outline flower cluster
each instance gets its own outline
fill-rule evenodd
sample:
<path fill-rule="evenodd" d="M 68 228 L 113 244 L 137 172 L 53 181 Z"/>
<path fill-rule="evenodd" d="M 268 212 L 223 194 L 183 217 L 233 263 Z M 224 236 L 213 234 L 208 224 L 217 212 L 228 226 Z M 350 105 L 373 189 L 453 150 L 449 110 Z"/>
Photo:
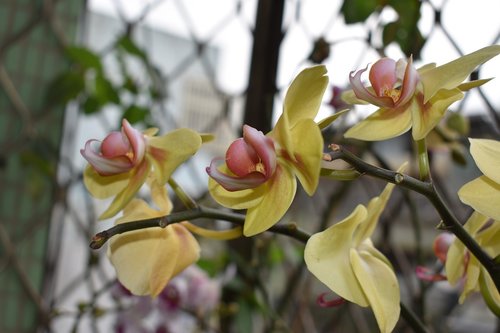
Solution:
<path fill-rule="evenodd" d="M 316 192 L 321 175 L 332 174 L 333 167 L 324 165 L 334 154 L 323 154 L 324 144 L 321 130 L 345 112 L 340 112 L 319 122 L 315 122 L 328 82 L 325 66 L 320 65 L 302 70 L 292 82 L 286 94 L 282 113 L 273 129 L 266 134 L 248 125 L 242 127 L 242 136 L 230 144 L 224 157 L 214 158 L 206 169 L 210 195 L 222 206 L 237 210 L 246 210 L 243 226 L 225 231 L 203 229 L 187 221 L 162 225 L 162 228 L 142 228 L 113 236 L 109 241 L 108 254 L 121 284 L 133 294 L 157 296 L 165 311 L 174 313 L 181 305 L 188 308 L 203 304 L 213 309 L 219 295 L 213 287 L 213 294 L 200 295 L 185 284 L 207 285 L 205 276 L 187 274 L 200 255 L 200 246 L 195 236 L 223 239 L 256 235 L 270 229 L 285 216 L 295 196 L 298 181 L 309 196 Z M 352 90 L 343 91 L 343 101 L 339 100 L 339 87 L 335 91 L 331 104 L 335 108 L 370 103 L 379 109 L 346 131 L 344 137 L 370 141 L 390 139 L 411 130 L 413 139 L 419 146 L 442 119 L 450 105 L 463 98 L 465 91 L 485 84 L 488 79 L 463 82 L 477 67 L 500 53 L 500 45 L 493 45 L 482 49 L 440 66 L 430 64 L 416 69 L 412 58 L 397 60 L 383 58 L 374 63 L 368 73 L 369 87 L 361 81 L 369 66 L 349 75 Z M 101 141 L 89 140 L 80 152 L 89 163 L 84 172 L 84 184 L 92 195 L 101 199 L 113 197 L 113 201 L 100 218 L 110 218 L 122 212 L 115 225 L 129 224 L 143 220 L 166 220 L 173 208 L 165 186 L 169 183 L 180 198 L 186 195 L 172 186 L 171 174 L 197 151 L 207 137 L 189 129 L 179 129 L 161 136 L 155 136 L 157 129 L 140 132 L 123 119 L 121 131 L 112 132 Z M 388 170 L 379 169 L 372 174 L 390 182 L 381 193 L 366 205 L 359 205 L 343 220 L 311 236 L 301 238 L 306 243 L 304 259 L 310 272 L 343 299 L 372 309 L 381 332 L 392 332 L 400 316 L 400 292 L 396 273 L 387 257 L 376 248 L 371 238 L 395 186 L 405 180 L 402 167 L 392 179 L 387 177 Z M 465 237 L 478 244 L 487 255 L 496 258 L 500 253 L 500 177 L 497 169 L 500 164 L 500 141 L 470 138 L 470 153 L 483 175 L 464 185 L 458 192 L 461 201 L 475 210 L 465 225 Z M 436 253 L 445 266 L 445 278 L 452 284 L 464 283 L 460 303 L 473 291 L 479 290 L 492 310 L 500 315 L 500 296 L 491 274 L 461 241 L 446 235 L 434 243 Z M 144 184 L 149 188 L 151 204 L 134 196 Z M 427 192 L 433 185 L 425 172 L 421 172 L 421 181 L 413 179 L 413 184 L 418 182 Z M 353 161 L 354 172 L 359 173 L 368 171 L 367 163 L 357 170 Z M 203 211 L 196 203 L 186 204 L 188 209 Z M 232 214 L 227 220 L 234 222 L 235 218 Z M 164 326 L 164 330 L 173 331 L 172 327 Z M 220 217 L 212 213 L 204 217 Z M 190 215 L 191 220 L 200 216 Z"/>

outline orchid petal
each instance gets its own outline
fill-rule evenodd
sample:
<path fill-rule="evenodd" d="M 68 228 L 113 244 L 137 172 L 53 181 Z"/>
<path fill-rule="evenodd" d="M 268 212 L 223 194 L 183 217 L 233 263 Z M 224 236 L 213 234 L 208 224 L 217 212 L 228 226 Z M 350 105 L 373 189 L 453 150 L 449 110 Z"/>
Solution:
<path fill-rule="evenodd" d="M 122 119 L 122 129 L 131 145 L 133 150 L 133 156 L 134 154 L 133 161 L 134 165 L 140 162 L 144 157 L 146 149 L 146 142 L 143 134 L 139 131 L 132 127 L 126 119 Z"/>
<path fill-rule="evenodd" d="M 466 278 L 464 282 L 463 288 L 459 298 L 459 304 L 463 304 L 465 300 L 471 293 L 479 290 L 479 281 L 481 270 L 481 265 L 477 259 L 472 255 L 471 255 L 467 264 L 466 270 L 465 274 Z"/>
<path fill-rule="evenodd" d="M 225 160 L 226 164 L 231 171 L 233 173 L 238 177 L 243 177 L 253 172 L 257 171 L 256 166 L 260 161 L 259 157 L 256 152 L 251 145 L 247 144 L 243 138 L 239 138 L 231 143 L 229 147 L 226 152 L 226 156 Z"/>
<path fill-rule="evenodd" d="M 135 295 L 147 295 L 156 296 L 161 292 L 171 278 L 199 259 L 199 245 L 193 236 L 181 224 L 174 224 L 163 228 L 148 228 L 130 232 L 113 237 L 110 241 L 108 253 L 111 262 L 116 270 L 118 278 L 123 285 Z"/>
<path fill-rule="evenodd" d="M 352 89 L 348 90 L 342 91 L 341 98 L 346 104 L 352 105 L 357 104 L 364 105 L 369 104 L 368 102 L 364 100 L 357 97 L 355 93 Z M 369 91 L 373 89 L 370 87 L 367 88 Z"/>
<path fill-rule="evenodd" d="M 153 166 L 154 174 L 160 184 L 165 184 L 177 167 L 183 163 L 197 151 L 201 145 L 201 139 L 199 134 L 189 129 L 184 129 L 175 130 L 161 137 L 154 137 L 148 138 L 148 143 L 147 156 Z"/>
<path fill-rule="evenodd" d="M 361 252 L 351 249 L 350 254 L 350 258 L 355 276 L 375 315 L 379 328 L 382 333 L 387 333 L 392 332 L 399 318 L 400 312 L 400 293 L 397 278 L 394 272 L 386 263 L 371 255 L 365 252 Z"/>
<path fill-rule="evenodd" d="M 410 57 L 409 61 L 408 61 L 404 75 L 403 81 L 401 87 L 401 94 L 395 106 L 400 106 L 406 104 L 413 97 L 415 93 L 416 87 L 419 81 L 419 75 L 417 71 L 413 66 L 412 57 Z"/>
<path fill-rule="evenodd" d="M 243 234 L 248 237 L 262 232 L 268 229 L 279 221 L 284 215 L 292 203 L 296 190 L 296 179 L 289 167 L 283 164 L 278 164 L 272 178 L 261 186 L 266 187 L 265 191 L 262 195 L 261 200 L 258 204 L 252 207 L 248 208 L 245 221 Z"/>
<path fill-rule="evenodd" d="M 99 199 L 107 198 L 113 196 L 117 194 L 121 191 L 127 186 L 130 176 L 130 172 L 123 173 L 107 176 L 103 176 L 96 172 L 96 171 L 91 165 L 87 165 L 84 171 L 83 178 L 84 184 L 87 189 L 91 195 Z"/>
<path fill-rule="evenodd" d="M 500 220 L 500 205 L 498 204 L 500 201 L 500 184 L 495 182 L 486 176 L 481 176 L 463 185 L 459 190 L 458 195 L 462 202 L 472 207 L 477 211 L 496 220 Z"/>
<path fill-rule="evenodd" d="M 445 266 L 446 274 L 448 280 L 451 285 L 455 285 L 463 276 L 465 272 L 464 258 L 467 250 L 466 250 L 465 246 L 459 239 L 455 239 L 453 243 L 450 246 L 447 253 Z M 471 235 L 473 235 L 488 221 L 488 217 L 485 216 L 476 212 L 474 212 L 467 221 L 464 226 L 465 230 Z"/>
<path fill-rule="evenodd" d="M 254 188 L 259 186 L 264 183 L 267 179 L 262 173 L 258 172 L 254 172 L 248 173 L 244 176 L 233 176 L 223 172 L 219 171 L 219 163 L 223 161 L 220 159 L 214 159 L 211 163 L 206 169 L 207 174 L 220 185 L 226 190 L 231 192 L 245 190 Z M 228 169 L 227 164 L 226 167 Z"/>
<path fill-rule="evenodd" d="M 368 214 L 365 220 L 359 227 L 356 231 L 353 237 L 353 243 L 357 246 L 366 239 L 370 238 L 377 225 L 379 219 L 390 197 L 395 185 L 389 182 L 385 187 L 380 196 L 372 198 L 368 204 L 367 209 Z"/>
<path fill-rule="evenodd" d="M 120 192 L 116 196 L 106 211 L 101 214 L 99 218 L 100 220 L 112 217 L 125 207 L 132 199 L 137 192 L 144 183 L 149 173 L 151 167 L 149 163 L 145 159 L 137 166 L 131 170 L 129 181 L 126 187 Z"/>
<path fill-rule="evenodd" d="M 291 163 L 298 178 L 304 189 L 308 195 L 312 195 L 315 191 L 318 185 L 321 166 L 321 158 L 323 150 L 323 138 L 320 130 L 316 123 L 311 118 L 300 122 L 291 130 L 294 158 Z"/>
<path fill-rule="evenodd" d="M 458 89 L 447 90 L 445 89 L 441 89 L 423 106 L 412 108 L 412 119 L 413 123 L 412 134 L 414 140 L 417 141 L 425 138 L 430 131 L 438 124 L 443 117 L 449 106 L 455 102 L 463 98 L 463 93 Z M 421 102 L 421 95 L 418 99 L 419 103 Z"/>
<path fill-rule="evenodd" d="M 107 158 L 113 158 L 125 155 L 129 152 L 130 148 L 130 144 L 126 136 L 124 136 L 121 132 L 115 131 L 107 135 L 105 139 L 102 141 L 100 149 L 103 156 Z"/>
<path fill-rule="evenodd" d="M 257 205 L 262 199 L 262 197 L 266 190 L 266 184 L 263 184 L 255 188 L 250 189 L 246 189 L 238 191 L 229 191 L 225 189 L 218 183 L 210 177 L 209 179 L 208 188 L 210 193 L 214 199 L 216 201 L 223 206 L 232 208 L 233 209 L 246 209 L 253 206 Z M 220 173 L 225 173 L 230 172 L 224 164 L 220 168 Z"/>
<path fill-rule="evenodd" d="M 96 140 L 88 140 L 85 145 L 85 148 L 80 150 L 81 154 L 98 173 L 104 176 L 112 175 L 129 171 L 133 167 L 133 163 L 127 157 L 123 156 L 112 158 L 108 158 L 103 156 L 95 151 L 92 147 L 92 143 L 99 142 Z"/>
<path fill-rule="evenodd" d="M 383 96 L 386 90 L 392 90 L 397 81 L 396 70 L 396 63 L 393 59 L 387 58 L 381 58 L 373 64 L 370 70 L 369 75 L 369 80 L 377 96 Z"/>
<path fill-rule="evenodd" d="M 424 89 L 424 104 L 428 102 L 440 89 L 452 89 L 456 87 L 465 80 L 476 67 L 484 63 L 499 54 L 500 54 L 500 45 L 493 45 L 481 49 L 438 67 L 424 71 L 421 75 L 421 79 Z"/>
<path fill-rule="evenodd" d="M 493 79 L 491 78 L 486 79 L 474 80 L 472 81 L 463 83 L 457 86 L 457 88 L 464 92 L 477 87 L 481 86 L 486 83 Z"/>
<path fill-rule="evenodd" d="M 470 138 L 470 152 L 476 164 L 483 174 L 500 185 L 500 174 L 499 170 L 500 162 L 500 141 L 485 139 L 474 139 Z"/>
<path fill-rule="evenodd" d="M 394 107 L 394 101 L 389 97 L 383 96 L 379 96 L 373 93 L 365 87 L 361 79 L 362 74 L 367 70 L 367 67 L 358 71 L 353 75 L 354 72 L 351 72 L 349 76 L 349 80 L 351 84 L 353 91 L 357 98 L 368 102 L 371 104 L 378 106 L 382 108 L 390 108 Z"/>
<path fill-rule="evenodd" d="M 309 271 L 315 275 L 319 280 L 340 296 L 352 302 L 365 307 L 370 304 L 356 276 L 350 261 L 350 253 L 352 246 L 352 239 L 355 231 L 359 224 L 363 222 L 367 215 L 366 207 L 358 205 L 355 209 L 348 217 L 325 230 L 311 236 L 306 245 L 304 254 L 304 258 Z"/>
<path fill-rule="evenodd" d="M 306 119 L 315 119 L 322 101 L 323 94 L 328 84 L 328 78 L 326 75 L 327 71 L 325 65 L 320 65 L 304 69 L 298 74 L 291 84 L 286 94 L 284 102 L 284 113 L 286 113 L 288 117 L 290 127 L 292 127 L 301 120 Z"/>
<path fill-rule="evenodd" d="M 365 119 L 350 128 L 344 135 L 347 138 L 353 138 L 368 141 L 375 141 L 389 139 L 400 135 L 408 131 L 411 127 L 411 112 L 408 112 L 408 108 L 412 109 L 418 107 L 415 101 L 401 109 L 399 108 L 380 109 Z"/>
<path fill-rule="evenodd" d="M 320 120 L 317 124 L 321 131 L 322 130 L 328 126 L 338 118 L 343 115 L 349 111 L 349 109 L 346 109 L 339 111 L 334 114 Z"/>
<path fill-rule="evenodd" d="M 265 136 L 262 132 L 257 130 L 254 128 L 247 125 L 243 125 L 243 136 L 246 142 L 248 142 L 254 149 L 264 165 L 266 179 L 272 176 L 276 167 L 276 154 L 274 144 L 271 138 Z"/>

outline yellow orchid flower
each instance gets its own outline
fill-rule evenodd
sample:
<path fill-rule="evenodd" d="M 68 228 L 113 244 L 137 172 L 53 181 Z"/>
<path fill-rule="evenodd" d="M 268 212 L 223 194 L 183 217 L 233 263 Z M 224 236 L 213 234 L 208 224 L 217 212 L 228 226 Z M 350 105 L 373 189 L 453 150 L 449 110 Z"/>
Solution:
<path fill-rule="evenodd" d="M 183 223 L 168 224 L 165 228 L 147 228 L 120 234 L 110 239 L 108 250 L 108 256 L 117 273 L 118 280 L 132 293 L 136 295 L 146 295 L 157 296 L 164 288 L 170 279 L 198 260 L 200 249 L 197 241 Z M 161 217 L 170 213 L 172 209 L 172 205 L 167 195 L 166 189 L 155 180 L 151 181 L 151 194 L 153 201 L 159 210 L 152 209 L 144 200 L 134 199 L 123 209 L 123 216 L 115 222 L 117 224 L 151 218 Z"/>
<path fill-rule="evenodd" d="M 125 207 L 144 183 L 151 171 L 160 184 L 165 184 L 175 169 L 195 153 L 199 148 L 202 142 L 202 137 L 197 133 L 189 129 L 178 129 L 160 137 L 154 136 L 156 129 L 149 129 L 143 133 L 133 128 L 124 118 L 121 132 L 112 132 L 101 142 L 94 140 L 87 141 L 81 153 L 89 163 L 84 172 L 84 183 L 89 192 L 95 197 L 101 199 L 115 196 L 114 199 L 106 211 L 101 214 L 100 219 L 104 219 L 112 217 Z"/>
<path fill-rule="evenodd" d="M 500 45 L 493 45 L 464 56 L 438 67 L 433 64 L 425 65 L 417 71 L 413 66 L 412 59 L 395 61 L 388 58 L 383 58 L 374 63 L 369 72 L 370 87 L 365 87 L 361 81 L 361 77 L 367 68 L 351 73 L 349 78 L 353 89 L 343 95 L 346 102 L 350 104 L 372 104 L 379 107 L 377 111 L 345 132 L 346 137 L 369 141 L 383 140 L 399 136 L 412 128 L 412 135 L 414 140 L 422 140 L 438 124 L 451 104 L 463 98 L 463 92 L 486 83 L 488 79 L 462 83 L 474 70 L 478 66 L 486 62 L 500 53 Z"/>
<path fill-rule="evenodd" d="M 314 121 L 328 82 L 325 66 L 316 66 L 304 70 L 295 78 L 286 94 L 283 113 L 272 131 L 266 135 L 246 124 L 243 128 L 243 137 L 233 142 L 227 151 L 225 158 L 214 159 L 207 169 L 209 176 L 209 190 L 214 199 L 221 205 L 235 209 L 247 209 L 243 235 L 251 236 L 267 230 L 283 216 L 290 206 L 296 191 L 296 176 L 308 194 L 313 195 L 319 180 L 323 141 L 319 127 Z"/>
<path fill-rule="evenodd" d="M 460 200 L 466 204 L 471 206 L 477 211 L 496 220 L 500 220 L 500 141 L 485 139 L 474 139 L 470 138 L 470 151 L 473 158 L 483 175 L 462 186 L 458 192 Z"/>
<path fill-rule="evenodd" d="M 500 316 L 500 295 L 492 279 L 486 270 L 474 256 L 470 253 L 462 242 L 456 238 L 451 244 L 447 252 L 445 264 L 446 275 L 448 280 L 451 285 L 455 285 L 460 282 L 463 283 L 463 289 L 458 302 L 462 304 L 469 294 L 480 290 L 488 306 L 495 313 Z M 500 255 L 500 221 L 493 221 L 488 217 L 478 212 L 474 212 L 464 226 L 465 230 L 476 240 L 483 250 L 493 257 Z"/>
<path fill-rule="evenodd" d="M 375 248 L 370 238 L 384 209 L 394 187 L 394 184 L 388 184 L 380 195 L 369 202 L 367 207 L 359 204 L 349 216 L 322 232 L 313 235 L 306 244 L 304 258 L 308 268 L 317 278 L 342 298 L 364 307 L 371 306 L 381 332 L 391 332 L 398 320 L 400 312 L 400 293 L 397 278 L 390 263 L 384 255 Z"/>

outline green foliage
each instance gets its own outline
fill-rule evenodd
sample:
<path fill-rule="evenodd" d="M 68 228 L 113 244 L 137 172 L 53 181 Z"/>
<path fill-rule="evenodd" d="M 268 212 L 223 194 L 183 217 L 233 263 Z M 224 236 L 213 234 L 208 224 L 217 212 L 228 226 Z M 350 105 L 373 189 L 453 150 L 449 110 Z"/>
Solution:
<path fill-rule="evenodd" d="M 381 26 L 382 32 L 382 47 L 384 48 L 393 43 L 397 43 L 406 56 L 412 55 L 415 60 L 420 57 L 421 50 L 425 42 L 425 38 L 420 31 L 418 27 L 418 23 L 421 17 L 420 12 L 421 2 L 418 0 L 344 0 L 341 11 L 347 24 L 351 24 L 364 22 L 368 17 L 374 13 L 380 13 L 386 7 L 390 7 L 396 11 L 398 18 L 394 21 Z"/>
<path fill-rule="evenodd" d="M 372 13 L 376 11 L 380 4 L 378 0 L 344 0 L 343 4 L 341 8 L 341 12 L 343 13 L 345 22 L 349 24 L 359 23 L 365 21 Z"/>
<path fill-rule="evenodd" d="M 383 41 L 384 47 L 393 42 L 397 43 L 405 54 L 407 56 L 413 55 L 414 59 L 420 58 L 420 53 L 425 41 L 425 40 L 418 27 L 418 22 L 421 16 L 420 11 L 421 4 L 419 0 L 391 0 L 387 3 L 398 13 L 398 19 L 385 25 L 383 28 Z"/>
<path fill-rule="evenodd" d="M 45 98 L 45 102 L 46 106 L 50 107 L 58 105 L 63 105 L 76 98 L 84 91 L 85 85 L 84 77 L 80 74 L 76 72 L 71 71 L 67 71 L 57 75 L 49 85 Z"/>
<path fill-rule="evenodd" d="M 98 71 L 102 71 L 102 65 L 100 57 L 89 49 L 84 47 L 74 46 L 69 46 L 66 50 L 67 56 L 68 54 L 69 59 L 78 64 L 84 69 L 88 69 L 92 68 Z"/>

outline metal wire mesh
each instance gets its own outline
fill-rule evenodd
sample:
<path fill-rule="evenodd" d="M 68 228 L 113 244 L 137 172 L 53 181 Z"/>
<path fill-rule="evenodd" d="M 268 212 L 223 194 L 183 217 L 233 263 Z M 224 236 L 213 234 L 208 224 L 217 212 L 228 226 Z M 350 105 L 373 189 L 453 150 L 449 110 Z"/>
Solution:
<path fill-rule="evenodd" d="M 194 197 L 201 197 L 205 191 L 206 177 L 203 171 L 211 156 L 223 154 L 224 148 L 239 132 L 245 109 L 245 95 L 250 89 L 252 44 L 257 37 L 258 1 L 230 1 L 218 2 L 163 0 L 129 4 L 118 0 L 107 4 L 91 2 L 82 27 L 78 26 L 78 17 L 83 8 L 80 1 L 11 1 L 0 4 L 0 189 L 0 332 L 29 332 L 37 326 L 58 331 L 108 331 L 114 327 L 114 317 L 102 315 L 119 312 L 121 304 L 108 295 L 116 276 L 105 257 L 105 251 L 93 252 L 88 247 L 88 241 L 96 231 L 110 226 L 110 220 L 96 225 L 97 212 L 104 208 L 89 198 L 80 181 L 84 162 L 77 153 L 87 138 L 99 138 L 118 127 L 120 118 L 125 112 L 124 105 L 108 105 L 93 115 L 83 115 L 74 103 L 66 109 L 63 134 L 63 108 L 46 108 L 44 102 L 44 87 L 66 63 L 61 48 L 81 30 L 83 34 L 82 42 L 103 57 L 108 74 L 115 83 L 122 79 L 115 44 L 118 36 L 129 36 L 148 56 L 148 62 L 139 61 L 129 54 L 125 57 L 125 66 L 142 92 L 122 97 L 150 110 L 151 122 L 165 131 L 181 126 L 218 134 L 218 140 L 180 170 L 175 176 L 185 180 L 183 185 Z M 281 17 L 269 17 L 273 20 L 282 19 L 282 38 L 273 41 L 278 44 L 278 71 L 272 97 L 260 96 L 274 112 L 274 120 L 279 112 L 285 89 L 299 69 L 313 63 L 312 52 L 320 42 L 328 52 L 320 61 L 328 66 L 331 85 L 346 87 L 349 72 L 385 54 L 397 58 L 403 55 L 397 46 L 382 47 L 380 25 L 395 18 L 390 9 L 376 13 L 363 23 L 346 26 L 339 1 L 323 1 L 287 0 Z M 442 63 L 486 45 L 499 43 L 500 25 L 492 13 L 499 12 L 495 1 L 464 3 L 449 1 L 423 1 L 421 27 L 427 40 L 421 54 L 422 62 L 436 61 Z M 498 129 L 500 102 L 497 85 L 491 85 L 467 96 L 456 108 L 465 113 L 479 112 Z M 497 75 L 499 61 L 494 60 L 477 74 L 482 78 Z M 333 93 L 329 90 L 321 110 L 323 116 L 335 111 L 326 103 Z M 257 71 L 263 63 L 256 62 L 252 70 Z"/>

